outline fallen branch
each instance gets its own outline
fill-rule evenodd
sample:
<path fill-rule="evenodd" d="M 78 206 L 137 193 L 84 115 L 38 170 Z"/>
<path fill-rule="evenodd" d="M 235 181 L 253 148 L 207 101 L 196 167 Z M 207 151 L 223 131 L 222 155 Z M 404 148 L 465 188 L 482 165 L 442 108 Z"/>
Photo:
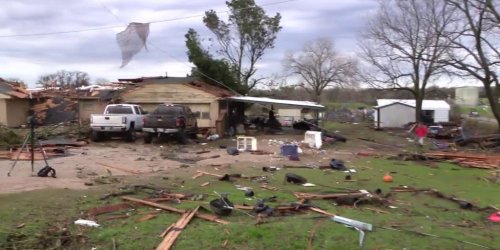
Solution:
<path fill-rule="evenodd" d="M 350 197 L 354 198 L 359 197 L 363 197 L 367 195 L 367 193 L 356 192 L 350 193 L 345 193 L 325 194 L 317 194 L 311 193 L 293 192 L 294 196 L 298 199 L 334 199 L 342 197 Z"/>

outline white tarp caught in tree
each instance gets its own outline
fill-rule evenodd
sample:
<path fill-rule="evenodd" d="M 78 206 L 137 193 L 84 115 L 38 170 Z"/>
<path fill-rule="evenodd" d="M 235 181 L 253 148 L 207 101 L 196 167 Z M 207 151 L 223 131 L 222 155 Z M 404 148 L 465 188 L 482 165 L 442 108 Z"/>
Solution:
<path fill-rule="evenodd" d="M 140 52 L 143 47 L 145 47 L 147 51 L 146 43 L 149 33 L 149 23 L 136 23 L 134 22 L 129 24 L 125 30 L 117 34 L 116 37 L 117 42 L 121 50 L 122 58 L 122 64 L 120 68 L 122 68 L 128 64 L 132 60 L 133 56 Z"/>

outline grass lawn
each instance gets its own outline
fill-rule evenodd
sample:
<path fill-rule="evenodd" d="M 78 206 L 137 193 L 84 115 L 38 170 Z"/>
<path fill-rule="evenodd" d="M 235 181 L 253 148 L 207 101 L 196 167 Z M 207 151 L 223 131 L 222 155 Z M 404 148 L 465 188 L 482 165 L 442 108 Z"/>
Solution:
<path fill-rule="evenodd" d="M 464 168 L 448 163 L 440 163 L 431 167 L 419 163 L 387 160 L 383 158 L 361 157 L 352 156 L 346 162 L 347 166 L 356 170 L 352 182 L 345 182 L 346 173 L 332 170 L 306 169 L 282 169 L 274 173 L 262 172 L 263 163 L 245 168 L 235 165 L 217 171 L 212 167 L 203 167 L 205 171 L 217 173 L 242 173 L 249 176 L 264 175 L 268 177 L 270 186 L 280 190 L 272 191 L 260 188 L 261 183 L 237 178 L 233 183 L 218 181 L 215 177 L 205 176 L 195 179 L 190 178 L 198 170 L 193 167 L 180 169 L 174 174 L 163 173 L 156 176 L 124 178 L 121 184 L 98 185 L 83 191 L 60 189 L 34 191 L 0 196 L 0 249 L 96 249 L 113 249 L 113 240 L 118 249 L 153 249 L 163 240 L 158 236 L 164 229 L 179 219 L 181 215 L 168 212 L 160 212 L 156 218 L 141 222 L 136 221 L 156 209 L 145 206 L 98 216 L 97 220 L 102 226 L 98 228 L 77 227 L 72 223 L 90 208 L 123 202 L 119 197 L 100 201 L 101 196 L 126 184 L 154 185 L 170 192 L 204 194 L 206 199 L 199 201 L 184 201 L 179 204 L 165 203 L 171 206 L 188 209 L 200 206 L 209 209 L 207 202 L 217 197 L 214 192 L 228 193 L 231 201 L 236 204 L 255 205 L 256 199 L 246 199 L 243 191 L 236 189 L 235 184 L 253 188 L 257 199 L 277 195 L 277 202 L 267 203 L 271 207 L 288 204 L 297 201 L 292 192 L 329 193 L 363 189 L 370 191 L 380 188 L 385 195 L 391 188 L 403 185 L 418 188 L 434 188 L 445 194 L 464 199 L 480 207 L 493 206 L 500 207 L 499 184 L 486 181 L 491 171 Z M 495 224 L 486 220 L 491 211 L 462 210 L 457 203 L 422 193 L 392 193 L 389 199 L 394 209 L 383 205 L 369 204 L 353 206 L 338 206 L 327 200 L 311 200 L 313 204 L 331 213 L 373 224 L 374 230 L 366 234 L 365 249 L 482 249 L 477 246 L 459 241 L 465 241 L 498 248 L 500 244 L 500 224 Z M 232 215 L 222 218 L 231 222 L 227 226 L 194 218 L 176 241 L 173 249 L 307 249 L 312 228 L 316 225 L 317 231 L 312 245 L 312 249 L 358 249 L 358 232 L 317 213 L 305 212 L 266 218 L 264 224 L 256 225 L 256 218 L 240 211 L 233 211 Z M 369 130 L 362 124 L 329 123 L 327 129 L 338 130 L 350 140 L 346 143 L 332 146 L 312 157 L 337 158 L 340 151 L 359 150 L 372 146 L 377 151 L 380 147 L 354 138 L 360 137 L 391 145 L 385 152 L 389 153 L 396 152 L 398 147 L 408 147 L 404 138 L 397 135 Z M 289 172 L 299 174 L 318 186 L 306 187 L 283 183 L 284 175 Z M 393 183 L 386 183 L 381 180 L 386 173 L 391 173 L 394 179 Z M 130 217 L 111 220 L 104 220 L 114 215 L 127 215 Z M 133 197 L 147 198 L 146 193 L 140 192 Z M 405 230 L 435 235 L 436 237 L 413 233 Z M 392 227 L 403 231 L 388 230 L 383 227 Z M 204 182 L 210 182 L 209 186 L 201 187 Z"/>

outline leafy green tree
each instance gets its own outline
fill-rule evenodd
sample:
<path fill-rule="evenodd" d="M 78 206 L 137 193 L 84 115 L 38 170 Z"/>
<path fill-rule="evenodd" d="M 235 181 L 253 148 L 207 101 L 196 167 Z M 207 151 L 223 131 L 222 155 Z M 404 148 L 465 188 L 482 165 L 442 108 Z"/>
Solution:
<path fill-rule="evenodd" d="M 237 92 L 241 92 L 241 86 L 237 84 L 234 73 L 231 69 L 230 63 L 223 59 L 216 59 L 206 50 L 202 46 L 200 42 L 199 36 L 194 29 L 189 29 L 185 36 L 186 40 L 186 46 L 188 49 L 187 53 L 189 61 L 196 66 L 192 70 L 192 75 L 208 83 L 216 85 L 222 83 L 226 86 Z"/>
<path fill-rule="evenodd" d="M 229 72 L 234 75 L 234 79 L 240 93 L 245 94 L 257 85 L 264 78 L 258 79 L 254 78 L 255 73 L 257 72 L 256 63 L 261 60 L 266 50 L 273 48 L 276 37 L 281 28 L 280 24 L 281 16 L 278 12 L 274 17 L 267 16 L 264 9 L 256 4 L 254 0 L 232 0 L 226 2 L 229 12 L 229 16 L 227 21 L 221 20 L 214 9 L 206 12 L 203 21 L 205 25 L 215 36 L 215 40 L 218 45 L 217 55 L 221 57 L 221 60 L 212 60 L 222 68 L 229 66 Z M 191 51 L 194 47 L 188 47 L 190 55 L 200 55 L 195 51 Z M 208 54 L 206 50 L 201 49 L 202 54 Z M 194 60 L 192 61 L 197 66 Z"/>

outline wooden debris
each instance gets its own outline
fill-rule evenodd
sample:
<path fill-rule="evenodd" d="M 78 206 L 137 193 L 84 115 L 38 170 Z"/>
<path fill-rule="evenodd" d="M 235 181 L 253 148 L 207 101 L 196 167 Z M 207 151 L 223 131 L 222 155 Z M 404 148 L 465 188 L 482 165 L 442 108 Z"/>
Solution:
<path fill-rule="evenodd" d="M 305 193 L 299 192 L 294 192 L 294 196 L 299 199 L 334 199 L 342 197 L 363 197 L 367 195 L 367 193 L 358 192 L 348 193 L 344 193 L 324 194 Z"/>
<path fill-rule="evenodd" d="M 201 184 L 200 183 L 200 187 L 204 187 L 209 185 L 211 183 L 209 182 L 205 182 Z"/>
<path fill-rule="evenodd" d="M 385 214 L 391 214 L 388 212 L 383 210 L 372 208 L 362 208 L 365 210 L 373 211 L 373 212 Z"/>
<path fill-rule="evenodd" d="M 197 173 L 198 174 L 202 174 L 199 176 L 207 175 L 216 177 L 221 178 L 225 175 L 211 173 L 203 171 L 198 170 Z"/>
<path fill-rule="evenodd" d="M 212 151 L 207 150 L 203 150 L 201 151 L 195 152 L 195 154 L 203 154 L 211 152 Z"/>
<path fill-rule="evenodd" d="M 174 227 L 176 223 L 173 223 L 163 231 L 160 235 L 160 237 L 164 238 L 170 230 Z"/>
<path fill-rule="evenodd" d="M 429 152 L 424 154 L 427 157 L 437 160 L 445 160 L 450 161 L 456 163 L 461 166 L 466 167 L 486 169 L 494 169 L 500 167 L 500 156 L 496 155 L 479 154 L 459 152 Z"/>
<path fill-rule="evenodd" d="M 148 214 L 147 214 L 144 216 L 138 219 L 137 218 L 137 222 L 143 222 L 149 220 L 150 220 L 157 217 L 159 213 L 156 211 Z"/>
<path fill-rule="evenodd" d="M 197 172 L 196 174 L 192 176 L 192 179 L 196 179 L 204 175 L 205 174 Z"/>
<path fill-rule="evenodd" d="M 131 197 L 130 197 L 124 196 L 126 197 L 122 197 L 122 199 L 131 201 L 144 204 L 150 206 L 177 213 L 183 213 L 187 212 L 185 210 L 176 208 L 161 204 Z M 229 224 L 229 222 L 218 218 L 216 216 L 205 214 L 200 213 L 196 213 L 195 216 L 199 218 L 204 219 L 208 221 L 216 222 L 222 224 Z"/>
<path fill-rule="evenodd" d="M 329 217 L 333 217 L 337 215 L 331 213 L 318 208 L 313 207 L 309 207 L 309 210 L 325 215 Z"/>
<path fill-rule="evenodd" d="M 96 164 L 100 165 L 105 167 L 114 169 L 129 173 L 134 174 L 142 174 L 142 172 L 140 171 L 130 169 L 121 167 L 113 166 L 106 164 L 97 162 Z"/>
<path fill-rule="evenodd" d="M 259 186 L 263 189 L 264 189 L 272 191 L 277 191 L 278 189 L 278 188 L 266 185 L 263 185 Z"/>
<path fill-rule="evenodd" d="M 196 207 L 196 208 L 190 211 L 184 213 L 182 217 L 178 220 L 173 228 L 167 234 L 162 242 L 157 246 L 156 250 L 168 250 L 172 247 L 175 242 L 175 241 L 182 231 L 184 229 L 194 216 L 199 208 L 200 207 Z"/>

